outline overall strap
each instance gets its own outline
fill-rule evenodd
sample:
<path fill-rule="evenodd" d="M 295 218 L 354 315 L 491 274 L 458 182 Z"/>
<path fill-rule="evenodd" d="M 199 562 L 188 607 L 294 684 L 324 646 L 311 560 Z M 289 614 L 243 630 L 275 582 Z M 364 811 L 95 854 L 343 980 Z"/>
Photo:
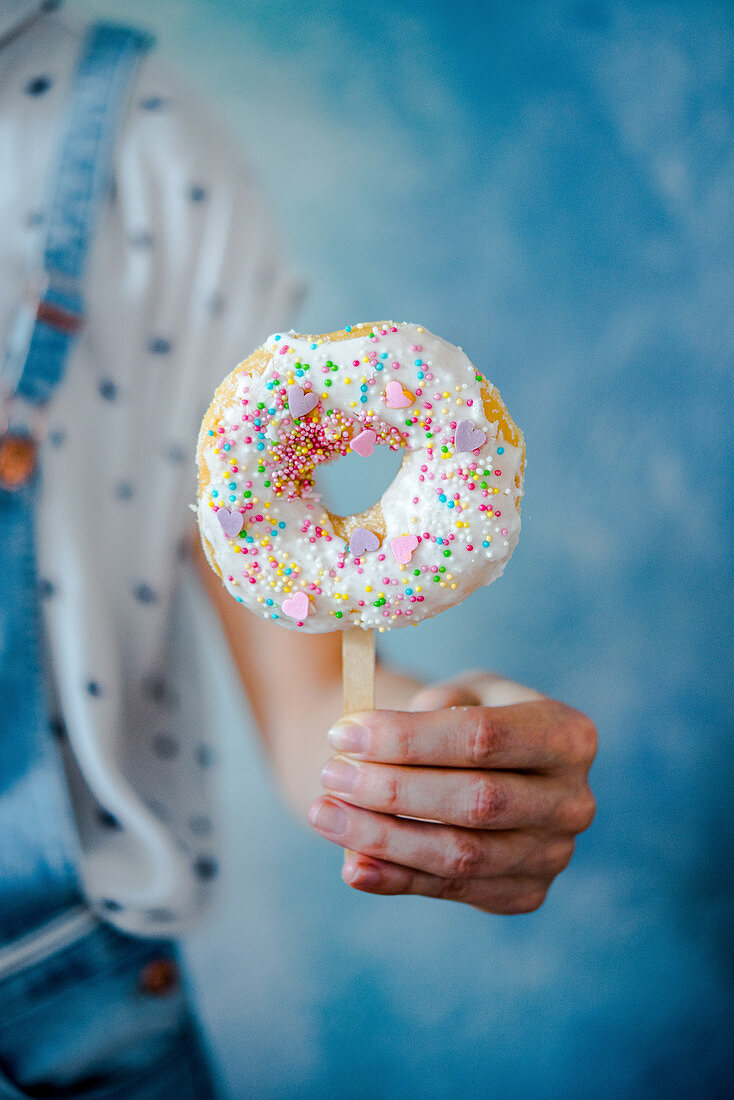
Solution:
<path fill-rule="evenodd" d="M 85 35 L 67 101 L 48 213 L 48 226 L 35 300 L 25 305 L 8 352 L 17 360 L 8 370 L 16 393 L 27 401 L 40 406 L 47 403 L 64 373 L 66 358 L 84 320 L 83 281 L 100 207 L 110 190 L 115 141 L 132 82 L 141 58 L 154 41 L 148 34 L 126 27 L 102 23 L 90 26 Z"/>
<path fill-rule="evenodd" d="M 35 535 L 39 479 L 34 468 L 35 442 L 30 431 L 12 420 L 13 394 L 19 394 L 31 408 L 46 404 L 63 375 L 66 359 L 83 317 L 82 282 L 99 209 L 109 186 L 114 143 L 134 68 L 150 40 L 137 32 L 111 26 L 95 26 L 85 35 L 64 118 L 48 216 L 48 228 L 40 272 L 44 280 L 34 303 L 20 310 L 2 381 L 9 412 L 2 411 L 11 431 L 0 425 L 0 818 L 1 945 L 79 900 L 77 842 L 59 748 L 52 740 L 41 639 Z"/>

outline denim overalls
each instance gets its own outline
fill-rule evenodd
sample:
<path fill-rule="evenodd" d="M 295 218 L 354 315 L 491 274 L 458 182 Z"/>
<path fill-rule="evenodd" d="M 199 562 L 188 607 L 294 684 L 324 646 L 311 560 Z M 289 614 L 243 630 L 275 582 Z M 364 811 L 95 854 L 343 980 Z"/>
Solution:
<path fill-rule="evenodd" d="M 135 30 L 102 24 L 91 27 L 84 38 L 69 97 L 47 217 L 48 227 L 41 270 L 10 337 L 0 385 L 0 973 L 0 1100 L 32 1095 L 156 1100 L 159 1096 L 207 1100 L 213 1093 L 197 1030 L 189 1013 L 170 942 L 132 939 L 101 923 L 85 905 L 77 881 L 76 837 L 58 748 L 49 720 L 42 655 L 34 545 L 35 509 L 39 473 L 35 468 L 35 451 L 45 408 L 63 376 L 66 357 L 83 320 L 82 278 L 98 210 L 109 192 L 114 141 L 133 77 L 151 39 Z"/>

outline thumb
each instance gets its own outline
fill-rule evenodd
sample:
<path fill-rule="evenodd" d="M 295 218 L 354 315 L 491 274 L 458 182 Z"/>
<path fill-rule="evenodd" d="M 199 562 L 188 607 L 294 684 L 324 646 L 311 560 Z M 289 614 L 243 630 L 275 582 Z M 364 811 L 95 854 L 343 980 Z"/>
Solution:
<path fill-rule="evenodd" d="M 481 705 L 481 699 L 468 685 L 449 681 L 429 685 L 419 691 L 412 699 L 409 705 L 409 710 L 423 712 L 444 709 L 459 706 L 474 706 Z"/>

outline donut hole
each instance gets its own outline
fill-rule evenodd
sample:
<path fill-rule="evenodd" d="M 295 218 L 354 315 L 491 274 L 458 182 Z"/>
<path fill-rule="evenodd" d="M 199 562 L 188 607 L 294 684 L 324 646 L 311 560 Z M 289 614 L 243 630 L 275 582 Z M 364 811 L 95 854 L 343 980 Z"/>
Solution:
<path fill-rule="evenodd" d="M 354 452 L 318 467 L 315 473 L 315 485 L 327 510 L 334 515 L 344 517 L 356 515 L 367 511 L 378 502 L 399 471 L 405 451 L 384 446 L 375 446 L 373 453 L 368 458 L 362 457 Z"/>

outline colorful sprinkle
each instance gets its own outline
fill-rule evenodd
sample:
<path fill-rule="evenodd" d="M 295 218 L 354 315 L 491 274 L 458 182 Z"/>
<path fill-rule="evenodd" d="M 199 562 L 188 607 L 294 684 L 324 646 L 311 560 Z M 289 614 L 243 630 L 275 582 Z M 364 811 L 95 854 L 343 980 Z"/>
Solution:
<path fill-rule="evenodd" d="M 356 557 L 362 557 L 364 553 L 376 551 L 380 545 L 380 540 L 372 531 L 364 527 L 358 526 L 352 532 L 349 543 L 349 549 L 351 554 Z"/>
<path fill-rule="evenodd" d="M 281 609 L 285 615 L 295 620 L 304 621 L 308 615 L 309 607 L 309 601 L 307 595 L 303 592 L 299 591 L 292 596 L 284 599 L 281 605 Z"/>
<path fill-rule="evenodd" d="M 244 516 L 239 512 L 234 512 L 224 508 L 220 508 L 217 512 L 217 519 L 225 535 L 229 538 L 235 538 L 242 530 L 244 523 Z"/>
<path fill-rule="evenodd" d="M 353 438 L 350 443 L 350 449 L 362 457 L 368 457 L 372 455 L 377 437 L 376 432 L 370 429 L 365 429 Z"/>
<path fill-rule="evenodd" d="M 418 545 L 418 538 L 414 535 L 408 534 L 400 536 L 391 540 L 390 544 L 393 555 L 398 564 L 406 564 L 410 562 L 413 553 Z"/>
<path fill-rule="evenodd" d="M 293 416 L 297 418 L 305 416 L 313 410 L 318 403 L 318 395 L 309 391 L 304 391 L 299 385 L 293 385 L 289 390 L 288 396 L 289 408 Z"/>
<path fill-rule="evenodd" d="M 385 391 L 385 400 L 388 408 L 395 409 L 408 407 L 414 403 L 415 397 L 411 392 L 407 390 L 396 380 L 391 380 L 387 385 Z"/>
<path fill-rule="evenodd" d="M 486 391 L 465 357 L 454 349 L 450 368 L 441 342 L 414 343 L 418 328 L 386 325 L 360 329 L 345 342 L 280 336 L 267 342 L 270 362 L 261 373 L 236 372 L 236 398 L 208 423 L 203 444 L 209 476 L 198 511 L 203 530 L 218 526 L 228 539 L 212 539 L 227 587 L 234 597 L 262 615 L 309 631 L 357 625 L 383 630 L 417 621 L 462 598 L 478 569 L 485 584 L 500 572 L 516 541 L 521 452 L 493 425 L 492 436 L 497 465 L 477 462 L 490 430 L 482 416 Z M 373 531 L 370 510 L 346 540 L 338 536 L 316 490 L 317 468 L 352 452 L 369 459 L 377 445 L 407 455 L 377 529 Z M 502 494 L 503 519 L 495 506 L 495 495 Z"/>

